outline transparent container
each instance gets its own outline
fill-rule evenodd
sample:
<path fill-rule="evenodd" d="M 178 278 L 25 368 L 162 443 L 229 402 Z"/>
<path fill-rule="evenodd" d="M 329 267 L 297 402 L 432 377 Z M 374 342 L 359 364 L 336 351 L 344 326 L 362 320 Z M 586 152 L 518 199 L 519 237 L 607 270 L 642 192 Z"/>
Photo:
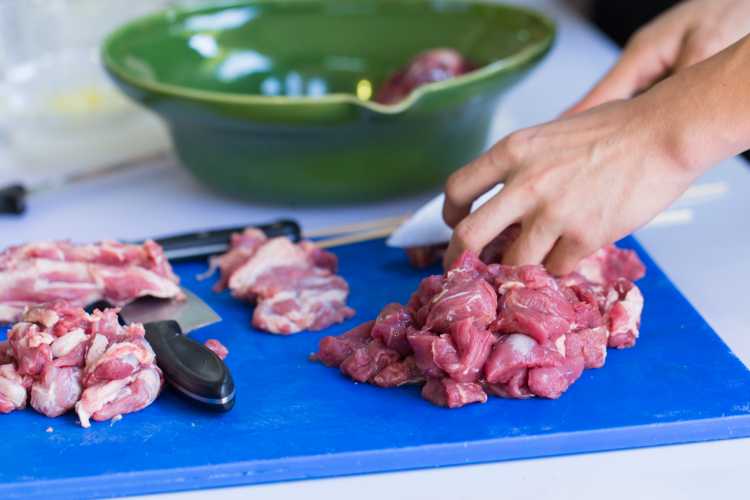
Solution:
<path fill-rule="evenodd" d="M 99 46 L 104 37 L 116 27 L 134 17 L 172 5 L 177 2 L 165 0 L 0 0 L 0 130 L 15 165 L 30 169 L 104 166 L 150 156 L 170 149 L 169 137 L 164 126 L 155 116 L 133 104 L 115 88 L 104 71 L 99 59 Z"/>

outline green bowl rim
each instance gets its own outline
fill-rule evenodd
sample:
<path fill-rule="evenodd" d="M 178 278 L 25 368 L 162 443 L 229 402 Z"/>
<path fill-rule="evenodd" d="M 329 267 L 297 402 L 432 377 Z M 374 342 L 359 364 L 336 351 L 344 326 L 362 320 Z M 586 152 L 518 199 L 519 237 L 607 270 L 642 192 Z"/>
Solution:
<path fill-rule="evenodd" d="M 532 43 L 513 55 L 500 59 L 461 76 L 420 86 L 411 92 L 408 97 L 394 104 L 382 104 L 372 101 L 362 100 L 353 94 L 345 93 L 333 93 L 318 97 L 301 96 L 297 97 L 279 96 L 269 96 L 202 90 L 180 85 L 152 81 L 129 75 L 126 69 L 117 64 L 111 55 L 109 50 L 114 42 L 132 28 L 146 24 L 167 16 L 184 13 L 198 12 L 211 7 L 231 8 L 261 3 L 270 3 L 277 0 L 233 0 L 226 2 L 220 2 L 216 5 L 201 5 L 185 8 L 170 8 L 137 18 L 124 24 L 113 31 L 104 39 L 101 50 L 101 56 L 106 68 L 123 81 L 147 91 L 199 101 L 224 104 L 254 104 L 284 106 L 305 104 L 314 105 L 349 104 L 362 107 L 378 113 L 387 114 L 396 114 L 404 111 L 426 95 L 494 77 L 529 61 L 542 54 L 550 48 L 556 36 L 556 26 L 554 21 L 549 17 L 532 8 L 510 4 L 481 0 L 443 0 L 443 3 L 485 5 L 526 14 L 536 19 L 548 28 L 548 35 L 538 42 Z M 415 0 L 425 3 L 429 0 Z"/>

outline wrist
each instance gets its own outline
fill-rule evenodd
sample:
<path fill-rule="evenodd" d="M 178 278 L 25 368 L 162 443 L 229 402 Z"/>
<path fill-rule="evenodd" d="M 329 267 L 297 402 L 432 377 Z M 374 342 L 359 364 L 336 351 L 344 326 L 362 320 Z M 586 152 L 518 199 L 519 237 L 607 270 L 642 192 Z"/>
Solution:
<path fill-rule="evenodd" d="M 750 78 L 750 36 L 713 57 L 665 80 L 637 98 L 646 120 L 647 130 L 654 130 L 659 147 L 669 162 L 689 175 L 698 176 L 722 160 L 750 149 L 750 88 L 746 83 Z"/>

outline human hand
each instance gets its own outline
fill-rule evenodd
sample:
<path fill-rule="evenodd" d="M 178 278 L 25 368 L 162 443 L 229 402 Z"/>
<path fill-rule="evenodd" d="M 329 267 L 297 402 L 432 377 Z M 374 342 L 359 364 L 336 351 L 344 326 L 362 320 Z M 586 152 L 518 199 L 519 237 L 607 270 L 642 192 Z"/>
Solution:
<path fill-rule="evenodd" d="M 750 32 L 750 0 L 690 0 L 671 9 L 641 29 L 631 38 L 617 63 L 588 94 L 566 112 L 567 115 L 583 111 L 612 100 L 629 98 L 648 88 L 661 79 L 708 58 L 736 42 Z"/>
<path fill-rule="evenodd" d="M 445 186 L 446 200 L 443 214 L 447 223 L 456 228 L 445 258 L 446 268 L 465 248 L 478 252 L 507 227 L 515 223 L 521 223 L 521 234 L 504 256 L 503 263 L 512 265 L 544 263 L 552 273 L 561 275 L 573 271 L 578 262 L 604 245 L 629 233 L 655 216 L 681 194 L 698 174 L 697 169 L 689 168 L 675 154 L 671 136 L 670 105 L 661 95 L 643 95 L 634 99 L 609 103 L 583 113 L 513 133 L 499 142 L 484 155 L 452 175 Z M 469 216 L 471 202 L 499 182 L 505 182 L 504 189 Z"/>

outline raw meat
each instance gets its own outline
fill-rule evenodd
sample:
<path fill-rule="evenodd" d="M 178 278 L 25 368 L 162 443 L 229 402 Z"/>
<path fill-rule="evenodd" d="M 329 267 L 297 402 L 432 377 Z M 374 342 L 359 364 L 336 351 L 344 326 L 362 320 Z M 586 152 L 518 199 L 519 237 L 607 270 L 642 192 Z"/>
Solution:
<path fill-rule="evenodd" d="M 383 387 L 423 383 L 422 396 L 434 404 L 451 408 L 487 400 L 487 394 L 516 399 L 535 397 L 558 398 L 580 377 L 584 369 L 599 368 L 606 362 L 607 347 L 623 348 L 633 346 L 638 336 L 643 297 L 633 281 L 643 276 L 645 269 L 634 252 L 608 246 L 583 261 L 574 273 L 556 279 L 541 266 L 510 267 L 494 263 L 487 264 L 470 252 L 464 253 L 444 275 L 425 278 L 406 306 L 387 304 L 375 321 L 367 322 L 340 336 L 323 338 L 311 359 L 339 369 L 349 378 Z M 510 228 L 510 234 L 501 235 L 483 255 L 497 260 L 517 232 L 517 228 Z"/>
<path fill-rule="evenodd" d="M 227 356 L 229 352 L 228 350 L 222 343 L 215 339 L 210 339 L 205 342 L 205 345 L 221 359 L 224 360 Z"/>
<path fill-rule="evenodd" d="M 65 241 L 38 243 L 9 247 L 0 254 L 0 322 L 6 323 L 16 321 L 27 307 L 63 301 L 74 307 L 82 307 L 102 299 L 116 305 L 123 305 L 139 297 L 148 295 L 165 298 L 178 298 L 182 296 L 177 277 L 173 272 L 160 246 L 152 241 L 148 241 L 142 245 L 132 245 L 109 241 L 85 245 L 76 245 Z"/>
<path fill-rule="evenodd" d="M 211 268 L 219 268 L 222 276 L 214 289 L 219 292 L 228 286 L 234 297 L 256 303 L 252 323 L 257 328 L 271 333 L 287 335 L 306 330 L 317 331 L 354 316 L 354 310 L 346 305 L 349 289 L 347 284 L 341 277 L 336 275 L 337 261 L 335 255 L 318 248 L 313 243 L 305 241 L 295 244 L 285 237 L 267 239 L 261 231 L 249 227 L 243 233 L 233 235 L 230 252 L 211 260 Z"/>
<path fill-rule="evenodd" d="M 161 371 L 156 367 L 154 353 L 146 340 L 143 326 L 139 324 L 121 326 L 117 320 L 118 309 L 96 310 L 91 314 L 62 302 L 57 302 L 46 306 L 27 309 L 21 320 L 12 327 L 8 334 L 8 343 L 0 347 L 6 352 L 10 362 L 0 366 L 0 412 L 7 412 L 25 407 L 27 400 L 36 411 L 50 417 L 60 416 L 75 407 L 82 426 L 88 427 L 90 418 L 101 420 L 142 409 L 155 399 L 162 386 Z"/>
<path fill-rule="evenodd" d="M 423 85 L 452 78 L 466 73 L 474 69 L 473 65 L 469 62 L 456 50 L 445 48 L 430 49 L 417 55 L 403 68 L 388 78 L 381 86 L 374 100 L 382 104 L 394 104 L 404 99 L 416 88 Z"/>

